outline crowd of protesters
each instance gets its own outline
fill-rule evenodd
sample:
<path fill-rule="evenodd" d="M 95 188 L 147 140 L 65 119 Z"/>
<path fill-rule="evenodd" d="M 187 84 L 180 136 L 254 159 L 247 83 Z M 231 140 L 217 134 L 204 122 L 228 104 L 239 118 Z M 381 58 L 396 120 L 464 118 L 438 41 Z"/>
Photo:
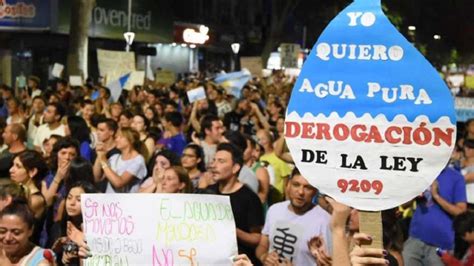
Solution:
<path fill-rule="evenodd" d="M 123 91 L 118 101 L 113 101 L 110 90 L 102 84 L 93 84 L 91 80 L 81 87 L 71 87 L 65 80 L 58 80 L 53 87 L 41 88 L 38 77 L 29 77 L 27 88 L 12 88 L 1 84 L 0 127 L 2 132 L 0 160 L 0 265 L 79 265 L 91 255 L 81 231 L 82 221 L 80 199 L 81 193 L 209 193 L 229 196 L 235 220 L 239 254 L 233 261 L 237 265 L 474 265 L 474 215 L 469 211 L 474 205 L 474 119 L 465 123 L 465 134 L 459 138 L 451 162 L 427 191 L 414 200 L 382 214 L 384 249 L 366 249 L 360 243 L 372 240 L 371 236 L 359 233 L 358 212 L 320 194 L 297 170 L 285 144 L 284 133 L 284 114 L 295 79 L 276 71 L 268 78 L 253 78 L 242 88 L 240 97 L 236 97 L 212 80 L 212 73 L 182 75 L 175 84 L 167 85 L 152 82 Z M 206 98 L 190 103 L 185 92 L 200 86 L 205 88 Z"/>

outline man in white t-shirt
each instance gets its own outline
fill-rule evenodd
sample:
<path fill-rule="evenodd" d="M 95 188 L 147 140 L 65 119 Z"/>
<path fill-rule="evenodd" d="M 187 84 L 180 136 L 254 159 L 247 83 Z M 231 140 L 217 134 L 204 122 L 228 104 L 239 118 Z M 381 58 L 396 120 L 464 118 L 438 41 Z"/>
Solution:
<path fill-rule="evenodd" d="M 295 167 L 286 188 L 286 192 L 289 200 L 272 205 L 268 211 L 260 242 L 256 251 L 257 258 L 265 265 L 279 265 L 279 261 L 286 260 L 290 261 L 294 265 L 317 265 L 316 259 L 312 255 L 308 247 L 308 243 L 312 240 L 316 238 L 327 254 L 331 254 L 330 249 L 330 242 L 331 238 L 329 226 L 330 220 L 330 214 L 320 207 L 313 204 L 313 198 L 317 196 L 317 189 L 310 185 Z"/>
<path fill-rule="evenodd" d="M 33 142 L 35 150 L 40 151 L 42 150 L 42 146 L 45 139 L 47 139 L 52 135 L 56 135 L 65 136 L 65 130 L 64 125 L 61 124 L 61 120 L 65 113 L 65 109 L 61 104 L 57 103 L 49 103 L 46 108 L 44 115 L 43 120 L 45 124 L 39 126 L 36 132 L 36 135 Z"/>

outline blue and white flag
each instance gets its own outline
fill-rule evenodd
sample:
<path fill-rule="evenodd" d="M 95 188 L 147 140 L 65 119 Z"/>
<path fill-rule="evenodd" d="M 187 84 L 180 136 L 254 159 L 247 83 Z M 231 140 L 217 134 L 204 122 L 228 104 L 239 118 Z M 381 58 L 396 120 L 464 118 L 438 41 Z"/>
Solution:
<path fill-rule="evenodd" d="M 251 74 L 247 69 L 243 69 L 243 70 L 236 72 L 226 73 L 222 74 L 218 74 L 214 81 L 225 89 L 229 93 L 238 98 L 240 97 L 241 91 L 242 89 L 245 85 L 251 78 Z"/>
<path fill-rule="evenodd" d="M 114 102 L 117 102 L 121 94 L 122 90 L 127 82 L 130 76 L 130 73 L 127 74 L 121 77 L 117 80 L 113 81 L 114 82 L 109 83 L 108 88 L 110 89 L 111 95 L 112 98 Z"/>

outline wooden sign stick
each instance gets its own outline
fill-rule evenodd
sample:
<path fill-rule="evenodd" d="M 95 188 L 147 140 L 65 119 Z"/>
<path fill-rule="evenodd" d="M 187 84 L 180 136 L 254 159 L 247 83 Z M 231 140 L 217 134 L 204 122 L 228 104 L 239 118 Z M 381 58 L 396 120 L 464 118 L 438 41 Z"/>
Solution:
<path fill-rule="evenodd" d="M 383 235 L 382 218 L 380 210 L 376 212 L 364 211 L 359 211 L 359 231 L 369 235 L 373 238 L 371 243 L 366 243 L 362 242 L 362 246 L 372 248 L 376 248 L 383 249 Z"/>

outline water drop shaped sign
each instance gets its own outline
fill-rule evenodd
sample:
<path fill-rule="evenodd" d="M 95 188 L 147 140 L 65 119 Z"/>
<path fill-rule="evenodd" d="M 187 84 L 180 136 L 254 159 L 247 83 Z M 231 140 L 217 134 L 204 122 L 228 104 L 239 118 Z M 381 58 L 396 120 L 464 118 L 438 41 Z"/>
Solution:
<path fill-rule="evenodd" d="M 288 106 L 285 124 L 285 137 L 292 156 L 301 173 L 319 190 L 341 202 L 361 210 L 376 211 L 395 207 L 412 199 L 424 191 L 435 179 L 447 164 L 455 143 L 456 125 L 453 101 L 449 90 L 436 71 L 417 49 L 401 35 L 382 12 L 380 0 L 356 0 L 334 18 L 320 36 L 310 53 L 294 86 Z"/>

